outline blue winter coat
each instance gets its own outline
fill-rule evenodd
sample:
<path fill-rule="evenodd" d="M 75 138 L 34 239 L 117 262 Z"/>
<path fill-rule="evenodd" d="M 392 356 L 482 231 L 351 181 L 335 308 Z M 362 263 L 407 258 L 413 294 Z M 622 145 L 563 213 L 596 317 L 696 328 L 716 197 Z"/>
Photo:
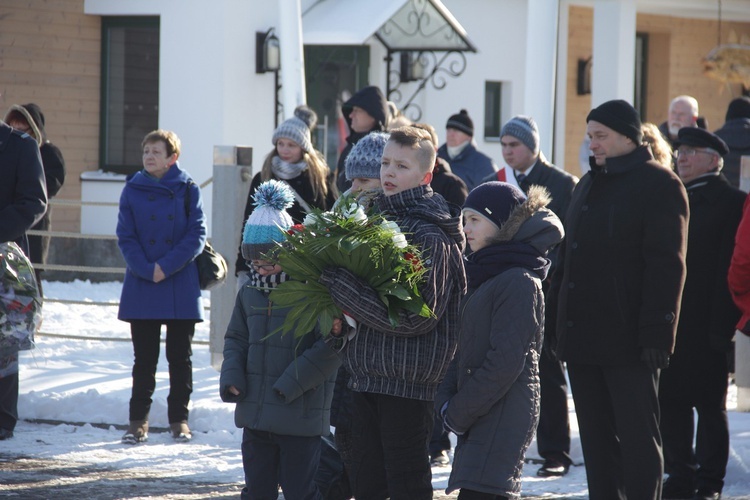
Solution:
<path fill-rule="evenodd" d="M 437 155 L 448 162 L 453 173 L 462 179 L 465 183 L 469 192 L 478 185 L 482 183 L 485 178 L 498 170 L 498 168 L 494 161 L 488 156 L 477 150 L 474 142 L 472 140 L 455 158 L 451 158 L 448 153 L 447 144 L 443 144 L 438 150 Z"/>
<path fill-rule="evenodd" d="M 141 171 L 128 180 L 121 194 L 117 228 L 118 244 L 127 265 L 120 302 L 118 318 L 125 321 L 140 319 L 156 319 L 160 320 L 183 319 L 203 320 L 203 312 L 197 267 L 193 260 L 202 252 L 206 239 L 206 229 L 200 190 L 192 181 L 191 177 L 175 163 L 161 179 L 156 179 Z M 166 277 L 163 281 L 154 284 L 153 277 L 156 262 L 160 266 Z M 190 188 L 189 216 L 186 209 L 186 192 Z"/>

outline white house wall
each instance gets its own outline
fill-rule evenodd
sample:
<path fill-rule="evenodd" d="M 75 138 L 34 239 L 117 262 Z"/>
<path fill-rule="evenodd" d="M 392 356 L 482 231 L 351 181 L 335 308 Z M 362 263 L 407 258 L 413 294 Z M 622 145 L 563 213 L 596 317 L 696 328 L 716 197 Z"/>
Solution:
<path fill-rule="evenodd" d="M 183 142 L 180 163 L 200 185 L 212 176 L 213 145 L 248 145 L 254 148 L 254 168 L 258 169 L 263 158 L 271 147 L 270 138 L 274 125 L 274 78 L 272 73 L 255 74 L 255 33 L 277 25 L 278 12 L 275 2 L 236 0 L 216 0 L 210 4 L 202 0 L 86 0 L 85 13 L 95 15 L 160 15 L 160 87 L 159 126 L 176 132 Z M 203 190 L 207 221 L 211 222 L 211 185 Z"/>
<path fill-rule="evenodd" d="M 428 86 L 426 90 L 423 121 L 433 124 L 437 129 L 443 143 L 445 139 L 445 124 L 449 116 L 463 108 L 468 111 L 474 123 L 475 137 L 479 148 L 495 160 L 498 165 L 503 162 L 498 137 L 489 142 L 484 140 L 484 97 L 485 81 L 503 81 L 504 95 L 501 121 L 505 122 L 514 115 L 524 113 L 524 90 L 526 23 L 526 0 L 510 0 L 499 2 L 495 0 L 444 0 L 446 6 L 465 29 L 470 39 L 478 49 L 478 53 L 467 53 L 467 68 L 459 78 L 446 77 L 447 85 L 441 91 Z"/>

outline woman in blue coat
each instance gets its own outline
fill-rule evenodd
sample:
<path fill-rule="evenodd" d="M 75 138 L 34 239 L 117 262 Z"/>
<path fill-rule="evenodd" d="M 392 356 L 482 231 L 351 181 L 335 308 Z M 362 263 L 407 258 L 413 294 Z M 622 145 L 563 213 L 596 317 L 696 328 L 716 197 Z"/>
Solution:
<path fill-rule="evenodd" d="M 148 436 L 148 418 L 155 386 L 155 376 L 159 355 L 161 326 L 166 325 L 166 355 L 169 365 L 170 391 L 167 399 L 169 423 L 174 439 L 181 442 L 190 441 L 191 435 L 188 425 L 188 407 L 192 386 L 191 343 L 196 323 L 204 320 L 197 266 L 193 261 L 202 251 L 207 237 L 200 190 L 185 171 L 181 170 L 177 161 L 180 153 L 180 140 L 172 131 L 157 130 L 147 134 L 142 143 L 144 169 L 130 177 L 121 195 L 117 229 L 118 243 L 127 265 L 117 318 L 130 323 L 134 353 L 133 382 L 129 413 L 130 426 L 122 439 L 123 443 L 131 444 L 146 441 Z"/>

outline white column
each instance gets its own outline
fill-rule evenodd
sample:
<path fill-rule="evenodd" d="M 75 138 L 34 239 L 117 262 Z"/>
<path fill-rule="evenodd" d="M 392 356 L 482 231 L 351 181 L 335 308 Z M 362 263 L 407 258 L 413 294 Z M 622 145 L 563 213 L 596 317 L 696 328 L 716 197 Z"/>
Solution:
<path fill-rule="evenodd" d="M 526 58 L 524 100 L 523 113 L 534 118 L 538 126 L 540 135 L 540 148 L 548 156 L 552 150 L 554 123 L 554 106 L 557 47 L 557 37 L 559 0 L 528 0 L 527 9 L 526 34 L 526 43 L 527 51 Z"/>
<path fill-rule="evenodd" d="M 279 0 L 278 4 L 279 12 L 279 25 L 278 36 L 280 41 L 281 63 L 280 81 L 281 85 L 281 101 L 283 105 L 285 118 L 291 117 L 295 107 L 306 102 L 304 59 L 302 36 L 302 18 L 300 0 Z"/>
<path fill-rule="evenodd" d="M 224 337 L 233 309 L 237 292 L 237 278 L 234 273 L 235 269 L 235 262 L 239 245 L 245 205 L 252 176 L 252 148 L 237 146 L 213 146 L 213 181 L 212 186 L 214 207 L 211 224 L 213 228 L 211 240 L 213 246 L 226 260 L 229 268 L 226 283 L 210 291 L 210 312 L 209 349 L 211 356 L 211 364 L 216 370 L 220 370 L 223 358 Z"/>
<path fill-rule="evenodd" d="M 594 7 L 592 85 L 592 108 L 612 99 L 624 99 L 632 104 L 634 95 L 635 60 L 636 16 L 635 0 L 596 0 Z"/>

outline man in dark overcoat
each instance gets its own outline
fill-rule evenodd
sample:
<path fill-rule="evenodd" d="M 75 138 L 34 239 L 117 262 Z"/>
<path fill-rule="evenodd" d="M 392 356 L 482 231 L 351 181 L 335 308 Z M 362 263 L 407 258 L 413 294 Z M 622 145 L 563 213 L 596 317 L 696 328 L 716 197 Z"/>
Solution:
<path fill-rule="evenodd" d="M 662 435 L 666 470 L 669 475 L 663 486 L 663 498 L 719 499 L 721 493 L 729 454 L 729 435 L 726 408 L 728 377 L 727 356 L 740 314 L 732 300 L 726 279 L 733 251 L 736 232 L 742 216 L 745 193 L 731 186 L 722 173 L 723 158 L 729 151 L 724 141 L 710 132 L 697 128 L 683 128 L 678 132 L 677 171 L 688 193 L 690 216 L 688 236 L 687 272 L 675 348 L 669 367 L 662 372 L 659 387 Z M 694 450 L 694 407 L 698 414 L 696 446 Z"/>
<path fill-rule="evenodd" d="M 666 367 L 674 347 L 680 300 L 684 282 L 688 213 L 686 190 L 677 176 L 654 161 L 648 147 L 642 144 L 641 121 L 637 111 L 624 100 L 613 100 L 592 109 L 587 118 L 587 133 L 591 140 L 591 170 L 579 182 L 573 194 L 565 222 L 566 239 L 561 248 L 558 267 L 550 289 L 550 308 L 557 302 L 556 351 L 559 359 L 566 362 L 578 420 L 590 496 L 591 500 L 630 499 L 659 499 L 661 493 L 663 470 L 657 390 L 660 370 Z"/>
<path fill-rule="evenodd" d="M 44 176 L 39 148 L 37 142 L 27 134 L 13 129 L 0 119 L 0 242 L 16 242 L 28 256 L 28 244 L 26 232 L 43 217 L 46 209 L 47 199 Z M 11 438 L 18 419 L 17 407 L 19 392 L 18 359 L 18 349 L 0 351 L 0 440 Z"/>

